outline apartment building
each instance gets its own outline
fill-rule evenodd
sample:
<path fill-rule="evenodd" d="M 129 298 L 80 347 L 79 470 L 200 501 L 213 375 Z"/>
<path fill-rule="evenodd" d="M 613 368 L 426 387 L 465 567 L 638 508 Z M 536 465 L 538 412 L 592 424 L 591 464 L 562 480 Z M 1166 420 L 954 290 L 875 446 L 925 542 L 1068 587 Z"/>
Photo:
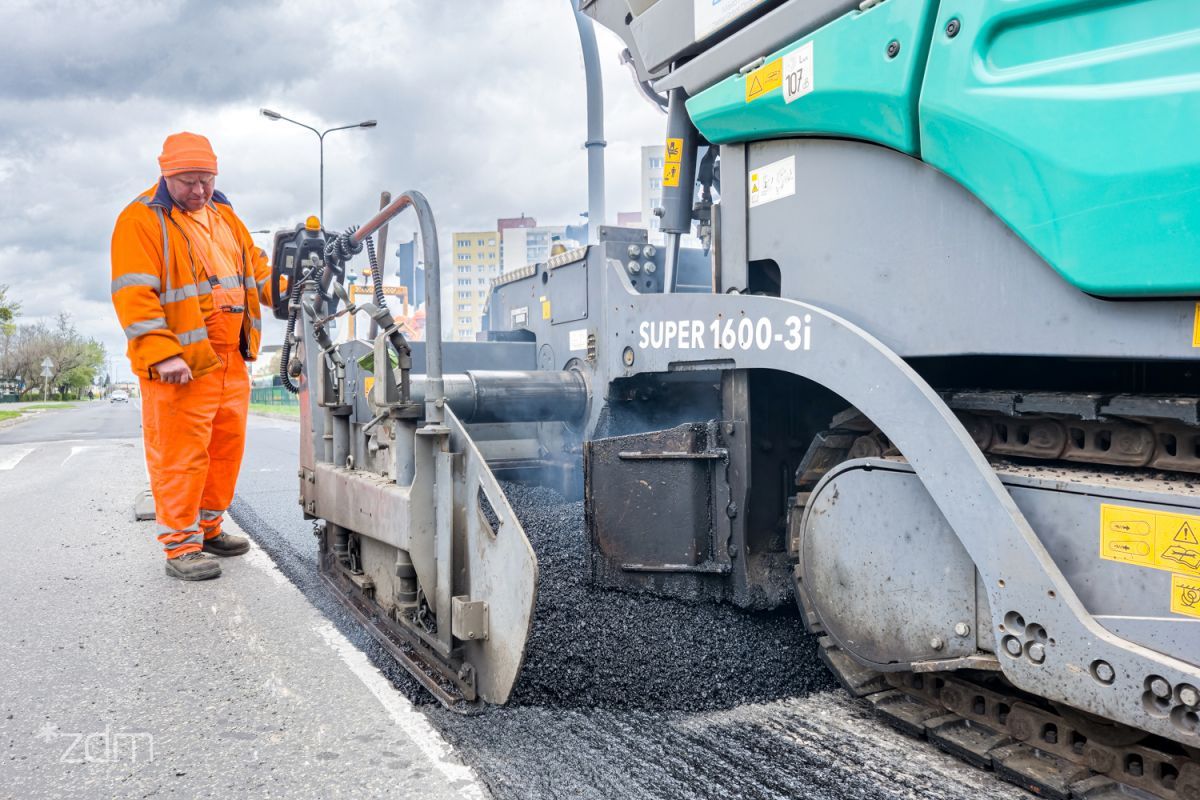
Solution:
<path fill-rule="evenodd" d="M 450 275 L 449 313 L 445 314 L 451 321 L 449 328 L 452 340 L 460 341 L 474 341 L 478 332 L 482 330 L 482 316 L 492 280 L 500 274 L 500 238 L 497 231 L 466 231 L 452 233 L 452 269 Z"/>

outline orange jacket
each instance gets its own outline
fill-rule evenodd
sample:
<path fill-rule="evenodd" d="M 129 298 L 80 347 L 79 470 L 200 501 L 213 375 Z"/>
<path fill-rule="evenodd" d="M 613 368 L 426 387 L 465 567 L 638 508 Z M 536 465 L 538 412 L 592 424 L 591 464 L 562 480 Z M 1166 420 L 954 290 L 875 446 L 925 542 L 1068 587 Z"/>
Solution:
<path fill-rule="evenodd" d="M 151 365 L 173 356 L 182 356 L 196 379 L 221 366 L 208 338 L 205 321 L 213 310 L 210 287 L 199 260 L 193 258 L 191 243 L 173 215 L 182 212 L 169 195 L 164 180 L 137 197 L 119 216 L 113 234 L 111 250 L 112 273 L 111 296 L 128 341 L 127 353 L 134 373 L 151 379 Z M 262 307 L 270 307 L 269 270 L 265 253 L 257 246 L 223 194 L 214 191 L 211 205 L 228 223 L 242 249 L 242 282 L 247 294 L 239 348 L 245 360 L 254 361 L 260 348 Z"/>

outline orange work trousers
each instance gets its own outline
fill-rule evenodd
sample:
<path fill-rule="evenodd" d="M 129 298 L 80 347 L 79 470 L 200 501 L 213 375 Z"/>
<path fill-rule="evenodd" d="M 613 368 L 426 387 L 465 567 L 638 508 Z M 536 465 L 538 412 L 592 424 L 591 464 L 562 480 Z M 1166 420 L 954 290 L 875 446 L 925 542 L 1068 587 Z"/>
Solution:
<path fill-rule="evenodd" d="M 223 366 L 186 384 L 167 384 L 157 380 L 141 379 L 143 436 L 151 486 L 155 501 L 158 538 L 169 559 L 202 549 L 203 541 L 220 535 L 222 517 L 232 500 L 244 450 L 251 381 L 243 357 L 235 348 L 216 352 Z"/>

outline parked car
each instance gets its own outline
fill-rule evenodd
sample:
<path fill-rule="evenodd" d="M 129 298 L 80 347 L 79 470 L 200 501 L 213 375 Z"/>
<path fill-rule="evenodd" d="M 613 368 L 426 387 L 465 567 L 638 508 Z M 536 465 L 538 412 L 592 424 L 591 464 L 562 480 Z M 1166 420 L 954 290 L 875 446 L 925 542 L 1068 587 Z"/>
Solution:
<path fill-rule="evenodd" d="M 129 394 L 124 390 L 115 390 L 110 395 L 110 403 L 125 402 L 129 402 Z"/>

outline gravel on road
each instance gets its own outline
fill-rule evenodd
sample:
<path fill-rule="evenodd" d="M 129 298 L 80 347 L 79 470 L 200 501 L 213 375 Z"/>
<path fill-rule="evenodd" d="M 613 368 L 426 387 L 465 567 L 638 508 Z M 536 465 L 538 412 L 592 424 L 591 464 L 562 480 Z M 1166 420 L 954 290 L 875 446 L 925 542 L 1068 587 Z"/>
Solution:
<path fill-rule="evenodd" d="M 817 656 L 817 641 L 805 631 L 796 610 L 749 613 L 727 604 L 692 602 L 590 587 L 582 502 L 569 502 L 551 489 L 506 483 L 503 487 L 535 550 L 540 568 L 539 592 L 525 664 L 511 700 L 513 704 L 698 711 L 831 690 L 836 684 Z"/>

